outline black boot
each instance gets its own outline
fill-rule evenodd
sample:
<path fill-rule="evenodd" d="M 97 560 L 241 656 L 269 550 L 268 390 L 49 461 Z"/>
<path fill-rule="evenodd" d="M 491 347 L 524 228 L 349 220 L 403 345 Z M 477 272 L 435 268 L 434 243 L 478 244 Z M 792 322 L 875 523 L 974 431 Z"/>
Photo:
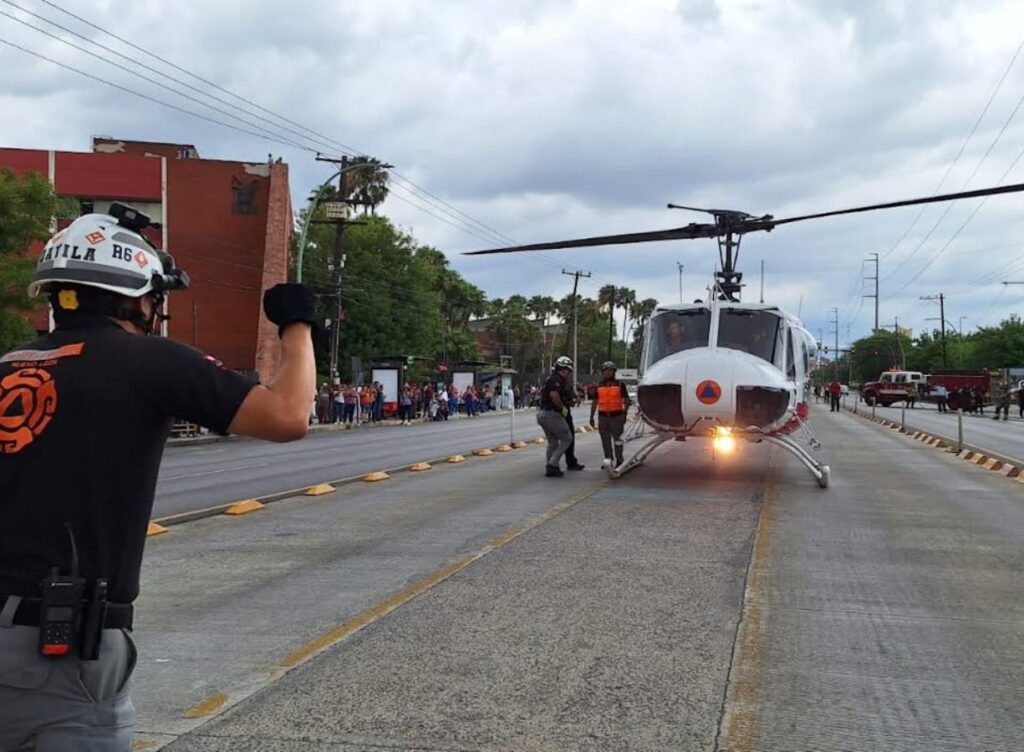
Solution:
<path fill-rule="evenodd" d="M 547 465 L 545 469 L 545 477 L 562 477 L 564 474 L 559 468 L 558 466 Z"/>
<path fill-rule="evenodd" d="M 566 469 L 573 471 L 580 471 L 584 470 L 585 466 L 581 464 L 577 463 L 576 464 L 568 465 Z"/>

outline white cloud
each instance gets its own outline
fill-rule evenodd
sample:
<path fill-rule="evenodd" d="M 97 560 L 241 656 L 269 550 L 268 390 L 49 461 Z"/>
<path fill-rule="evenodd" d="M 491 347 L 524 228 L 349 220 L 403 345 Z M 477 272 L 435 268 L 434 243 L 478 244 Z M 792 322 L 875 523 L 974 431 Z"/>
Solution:
<path fill-rule="evenodd" d="M 503 2 L 291 2 L 122 3 L 66 0 L 66 7 L 287 117 L 396 164 L 401 172 L 499 232 L 523 242 L 677 226 L 697 218 L 662 208 L 667 200 L 781 215 L 930 194 L 938 185 L 1019 42 L 1024 8 L 1011 0 L 929 1 L 695 0 L 634 2 L 527 0 Z M 305 151 L 235 133 L 124 95 L 0 45 L 0 108 L 0 144 L 81 150 L 92 133 L 195 143 L 204 156 L 253 159 L 272 151 L 290 161 L 297 200 L 328 172 Z M 903 243 L 883 261 L 883 314 L 920 329 L 932 312 L 919 295 L 951 291 L 948 317 L 968 315 L 972 324 L 992 323 L 1016 307 L 1017 297 L 998 284 L 1000 270 L 1024 272 L 1011 245 L 1020 234 L 1019 198 L 991 199 L 948 250 L 894 300 L 891 296 L 943 246 L 973 207 L 957 206 L 895 277 L 888 278 L 939 217 L 942 208 L 928 208 Z M 830 307 L 841 308 L 841 335 L 852 318 L 854 337 L 870 323 L 871 301 L 862 301 L 858 274 L 867 252 L 889 252 L 918 211 L 909 209 L 798 225 L 745 239 L 741 265 L 755 289 L 760 258 L 768 259 L 768 293 L 795 311 L 799 304 L 812 331 L 823 327 Z M 677 300 L 676 260 L 687 264 L 687 299 L 696 296 L 713 269 L 714 245 L 709 241 L 549 254 L 546 258 L 468 259 L 455 253 L 492 244 L 487 231 L 469 234 L 394 199 L 385 210 L 420 237 L 450 253 L 456 267 L 494 296 L 569 292 L 560 266 L 582 266 L 595 272 L 589 291 L 606 281 L 633 286 L 640 296 Z M 1024 60 L 1019 60 L 942 190 L 963 185 L 1024 92 Z M 0 17 L 0 36 L 158 98 L 180 99 Z M 970 186 L 994 184 L 1020 150 L 1024 129 L 1015 117 Z M 93 31 L 35 0 L 16 1 L 91 36 Z M 138 54 L 107 38 L 115 49 Z"/>

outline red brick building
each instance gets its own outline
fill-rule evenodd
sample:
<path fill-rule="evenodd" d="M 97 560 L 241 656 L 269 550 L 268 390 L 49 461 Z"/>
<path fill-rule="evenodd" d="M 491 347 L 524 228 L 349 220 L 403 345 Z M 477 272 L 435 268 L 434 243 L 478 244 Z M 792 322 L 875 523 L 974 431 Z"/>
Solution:
<path fill-rule="evenodd" d="M 93 151 L 84 153 L 0 148 L 0 165 L 21 174 L 35 171 L 53 184 L 58 196 L 77 198 L 84 212 L 106 210 L 115 199 L 139 208 L 163 227 L 147 234 L 155 246 L 167 249 L 192 278 L 191 289 L 169 295 L 169 336 L 215 355 L 231 368 L 257 371 L 264 380 L 271 375 L 277 356 L 277 331 L 261 314 L 261 296 L 264 289 L 286 279 L 292 216 L 287 165 L 269 160 L 253 163 L 202 159 L 194 146 L 93 138 Z M 45 316 L 36 325 L 45 329 Z"/>

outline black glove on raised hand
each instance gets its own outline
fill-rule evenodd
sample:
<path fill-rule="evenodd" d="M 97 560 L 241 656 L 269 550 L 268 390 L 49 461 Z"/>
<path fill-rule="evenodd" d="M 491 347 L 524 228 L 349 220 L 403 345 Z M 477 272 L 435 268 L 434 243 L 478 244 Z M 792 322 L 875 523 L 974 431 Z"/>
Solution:
<path fill-rule="evenodd" d="M 303 284 L 295 283 L 281 283 L 265 291 L 263 298 L 263 305 L 265 314 L 268 319 L 279 327 L 279 334 L 283 334 L 284 329 L 292 323 L 301 322 L 307 323 L 316 328 L 315 296 L 311 288 Z"/>

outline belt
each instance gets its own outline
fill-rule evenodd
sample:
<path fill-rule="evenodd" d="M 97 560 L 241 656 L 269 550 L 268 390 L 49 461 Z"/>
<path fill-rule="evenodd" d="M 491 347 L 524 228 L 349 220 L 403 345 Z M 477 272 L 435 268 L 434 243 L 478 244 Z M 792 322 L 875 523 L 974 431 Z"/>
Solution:
<path fill-rule="evenodd" d="M 132 629 L 133 623 L 133 606 L 129 604 L 124 604 L 108 602 L 106 606 L 106 612 L 103 627 L 117 629 Z M 36 598 L 22 598 L 13 618 L 13 624 L 21 626 L 38 627 L 40 622 L 40 610 L 41 600 Z M 0 609 L 1 611 L 9 596 L 0 595 Z"/>

